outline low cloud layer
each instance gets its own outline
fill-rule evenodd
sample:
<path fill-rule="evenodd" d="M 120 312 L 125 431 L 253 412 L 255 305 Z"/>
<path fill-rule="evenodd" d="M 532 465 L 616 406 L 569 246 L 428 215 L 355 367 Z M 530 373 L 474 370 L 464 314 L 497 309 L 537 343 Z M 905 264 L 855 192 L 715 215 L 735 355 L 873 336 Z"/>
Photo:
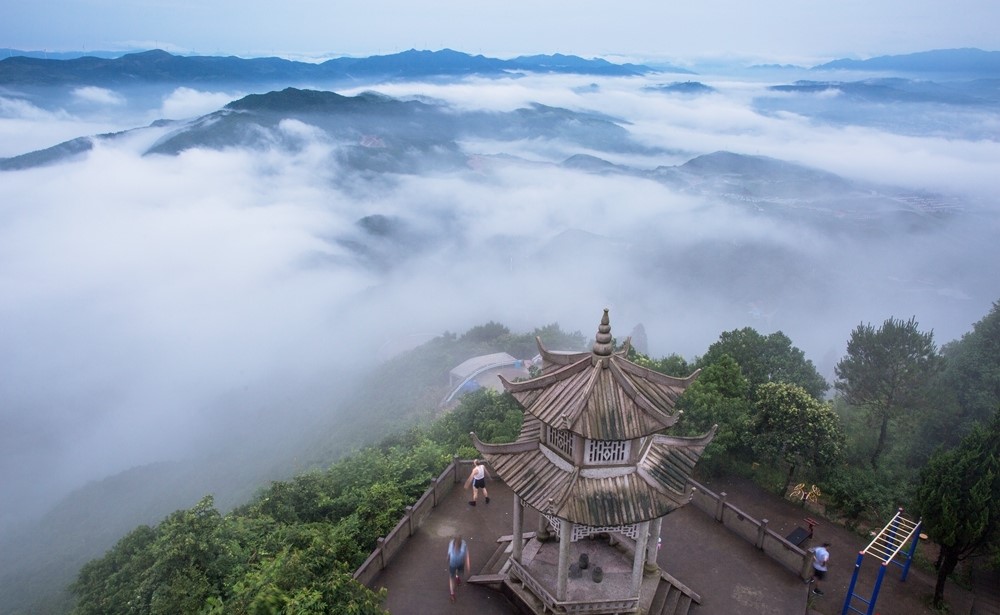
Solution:
<path fill-rule="evenodd" d="M 101 143 L 76 162 L 0 175 L 0 463 L 0 499 L 36 512 L 70 488 L 131 466 L 190 454 L 226 437 L 240 413 L 283 408 L 259 424 L 265 433 L 297 412 L 287 404 L 319 379 L 333 382 L 392 349 L 493 320 L 522 331 L 554 322 L 592 336 L 606 306 L 619 339 L 643 323 L 654 355 L 701 355 L 722 331 L 750 325 L 764 333 L 782 330 L 829 376 L 856 324 L 912 315 L 942 344 L 963 334 L 1000 296 L 1000 279 L 995 271 L 996 195 L 1000 145 L 992 139 L 961 140 L 942 132 L 910 137 L 869 127 L 833 125 L 795 114 L 760 114 L 752 106 L 761 84 L 719 79 L 714 94 L 695 98 L 648 92 L 645 81 L 531 78 L 452 85 L 398 84 L 372 88 L 393 96 L 428 96 L 464 108 L 516 109 L 532 101 L 620 118 L 637 139 L 664 154 L 601 154 L 608 160 L 642 169 L 681 164 L 694 156 L 718 150 L 765 155 L 820 168 L 854 179 L 954 194 L 964 204 L 961 214 L 942 222 L 940 230 L 846 238 L 725 202 L 701 199 L 650 179 L 588 173 L 553 166 L 580 149 L 555 140 L 461 144 L 467 153 L 487 155 L 478 169 L 344 184 L 331 155 L 337 149 L 299 121 L 281 126 L 303 145 L 290 151 L 188 150 L 175 157 L 138 155 L 167 129 L 151 129 L 128 140 Z M 101 122 L 131 94 L 85 90 L 76 95 L 106 110 L 93 114 L 45 111 L 12 97 L 0 99 L 0 156 L 22 153 L 94 131 L 93 116 Z M 412 241 L 379 247 L 390 266 L 374 267 L 349 246 L 368 241 L 357 221 L 373 214 L 399 221 Z M 229 95 L 182 89 L 169 93 L 141 112 L 174 118 L 190 117 L 224 105 Z M 514 154 L 534 164 L 495 158 L 493 154 Z M 40 144 L 35 130 L 47 131 L 49 143 Z"/>

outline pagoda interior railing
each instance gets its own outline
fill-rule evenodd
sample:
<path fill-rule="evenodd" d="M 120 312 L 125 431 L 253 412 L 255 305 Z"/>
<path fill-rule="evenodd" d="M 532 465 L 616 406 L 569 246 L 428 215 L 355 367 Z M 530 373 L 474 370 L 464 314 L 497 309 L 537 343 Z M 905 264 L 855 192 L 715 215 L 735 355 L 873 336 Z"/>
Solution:
<path fill-rule="evenodd" d="M 546 609 L 555 612 L 574 614 L 584 613 L 596 615 L 635 612 L 638 608 L 638 598 L 614 599 L 609 600 L 577 601 L 559 601 L 540 584 L 536 582 L 520 563 L 515 560 L 510 559 L 510 569 L 517 581 L 524 585 L 545 605 Z"/>

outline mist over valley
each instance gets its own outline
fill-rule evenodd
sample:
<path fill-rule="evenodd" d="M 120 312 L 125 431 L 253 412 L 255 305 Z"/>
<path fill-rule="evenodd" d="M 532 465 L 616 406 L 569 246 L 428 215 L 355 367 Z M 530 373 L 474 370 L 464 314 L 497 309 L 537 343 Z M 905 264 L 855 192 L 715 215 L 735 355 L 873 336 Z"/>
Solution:
<path fill-rule="evenodd" d="M 0 60 L 0 446 L 0 533 L 10 537 L 46 517 L 100 528 L 94 517 L 66 521 L 109 493 L 136 495 L 106 519 L 108 530 L 76 552 L 96 556 L 126 530 L 216 492 L 221 508 L 237 505 L 266 482 L 320 464 L 380 436 L 359 400 L 365 392 L 407 382 L 383 363 L 436 337 L 493 321 L 522 333 L 552 323 L 591 340 L 604 307 L 619 342 L 641 323 L 648 336 L 649 355 L 697 357 L 724 331 L 750 326 L 764 334 L 782 330 L 828 380 L 857 324 L 914 316 L 939 345 L 961 337 L 1000 298 L 998 178 L 1000 163 L 1000 72 L 978 55 L 979 73 L 929 64 L 925 73 L 892 65 L 693 70 L 547 56 L 505 64 L 453 52 L 436 58 L 444 68 L 406 73 L 384 58 L 369 61 L 378 71 L 329 74 L 303 66 L 282 79 L 244 71 L 239 78 L 158 73 L 153 77 L 84 79 L 61 64 L 45 79 L 24 71 L 26 59 Z M 175 55 L 151 52 L 129 60 L 184 65 Z"/>

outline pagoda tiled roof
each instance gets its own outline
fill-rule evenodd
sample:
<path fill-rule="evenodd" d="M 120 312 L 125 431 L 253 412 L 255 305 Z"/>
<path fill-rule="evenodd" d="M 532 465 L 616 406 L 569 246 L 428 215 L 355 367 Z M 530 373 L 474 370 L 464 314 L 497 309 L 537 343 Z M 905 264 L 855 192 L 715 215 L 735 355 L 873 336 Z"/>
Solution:
<path fill-rule="evenodd" d="M 598 527 L 628 525 L 661 517 L 686 504 L 690 496 L 686 488 L 687 480 L 701 455 L 715 433 L 714 429 L 702 436 L 691 438 L 658 434 L 651 437 L 636 466 L 621 468 L 578 468 L 545 448 L 537 439 L 527 436 L 509 444 L 485 444 L 472 434 L 474 444 L 499 477 L 530 506 L 542 512 L 579 524 Z M 535 430 L 538 425 L 526 423 L 524 429 Z"/>
<path fill-rule="evenodd" d="M 606 309 L 597 340 L 591 352 L 555 353 L 549 351 L 538 341 L 544 367 L 542 375 L 525 381 L 510 382 L 501 376 L 503 385 L 527 412 L 546 425 L 570 431 L 589 439 L 606 440 L 629 440 L 659 432 L 674 425 L 678 419 L 675 404 L 682 393 L 698 375 L 697 371 L 685 378 L 672 377 L 635 364 L 627 360 L 628 343 L 621 352 L 612 352 L 610 345 L 610 328 Z"/>

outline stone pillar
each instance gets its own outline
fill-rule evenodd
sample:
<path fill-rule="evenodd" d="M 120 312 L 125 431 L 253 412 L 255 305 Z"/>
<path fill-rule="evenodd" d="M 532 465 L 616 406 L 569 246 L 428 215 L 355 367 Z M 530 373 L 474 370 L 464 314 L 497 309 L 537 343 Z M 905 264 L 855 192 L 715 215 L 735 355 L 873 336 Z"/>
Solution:
<path fill-rule="evenodd" d="M 539 510 L 537 533 L 536 531 L 536 536 L 538 540 L 543 542 L 548 541 L 551 537 L 549 530 L 549 525 L 548 518 Z"/>
<path fill-rule="evenodd" d="M 720 522 L 723 520 L 723 516 L 724 506 L 728 495 L 724 492 L 720 492 L 716 505 L 715 519 Z"/>
<path fill-rule="evenodd" d="M 567 589 L 569 562 L 569 554 L 572 535 L 573 524 L 569 521 L 565 519 L 561 519 L 559 541 L 560 539 L 557 578 L 556 600 L 561 601 L 567 601 Z"/>
<path fill-rule="evenodd" d="M 658 569 L 657 561 L 659 541 L 663 518 L 660 517 L 653 520 L 650 524 L 650 534 L 646 550 L 646 562 L 645 571 L 652 572 Z"/>
<path fill-rule="evenodd" d="M 513 514 L 512 552 L 512 557 L 517 563 L 522 563 L 523 531 L 523 518 L 524 504 L 520 497 L 514 495 Z"/>
<path fill-rule="evenodd" d="M 763 549 L 768 523 L 768 519 L 762 519 L 760 524 L 758 528 L 757 536 L 757 540 L 755 546 L 759 549 Z"/>
<path fill-rule="evenodd" d="M 632 595 L 639 596 L 643 575 L 643 569 L 646 558 L 646 548 L 650 532 L 650 521 L 645 521 L 637 525 L 637 535 L 633 565 L 632 576 Z"/>

